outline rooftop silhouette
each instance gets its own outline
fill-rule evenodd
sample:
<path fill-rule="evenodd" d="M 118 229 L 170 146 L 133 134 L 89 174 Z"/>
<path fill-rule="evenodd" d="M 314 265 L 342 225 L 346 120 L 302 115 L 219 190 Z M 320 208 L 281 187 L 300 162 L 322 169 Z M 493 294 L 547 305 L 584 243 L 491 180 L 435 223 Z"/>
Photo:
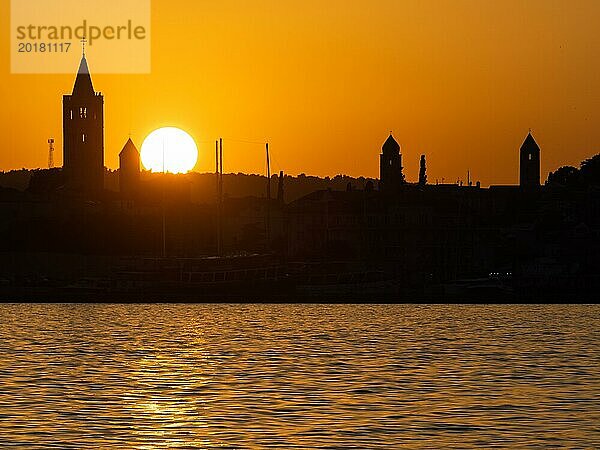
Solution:
<path fill-rule="evenodd" d="M 85 56 L 82 56 L 72 93 L 73 96 L 94 96 L 95 94 L 91 77 L 86 58 Z"/>

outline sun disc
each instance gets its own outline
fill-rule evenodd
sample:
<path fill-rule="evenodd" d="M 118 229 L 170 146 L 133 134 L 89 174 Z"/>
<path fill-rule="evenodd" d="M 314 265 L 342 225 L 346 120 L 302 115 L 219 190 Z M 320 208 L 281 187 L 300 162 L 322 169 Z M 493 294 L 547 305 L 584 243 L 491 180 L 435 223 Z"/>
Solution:
<path fill-rule="evenodd" d="M 198 152 L 196 144 L 193 138 L 187 132 L 175 127 L 165 127 L 152 131 L 145 139 L 141 148 L 141 158 L 143 166 L 148 170 L 155 172 L 185 173 L 193 169 L 197 161 L 198 156 Z"/>

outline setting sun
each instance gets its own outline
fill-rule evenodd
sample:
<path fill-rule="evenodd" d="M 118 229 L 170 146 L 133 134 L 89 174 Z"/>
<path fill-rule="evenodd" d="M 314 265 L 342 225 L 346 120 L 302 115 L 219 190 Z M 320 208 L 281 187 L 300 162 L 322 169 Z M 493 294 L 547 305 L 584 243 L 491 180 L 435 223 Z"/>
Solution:
<path fill-rule="evenodd" d="M 172 127 L 166 127 L 155 130 L 146 137 L 141 148 L 141 158 L 143 166 L 147 169 L 156 172 L 184 173 L 193 169 L 196 163 L 198 155 L 197 147 L 192 137 L 184 131 L 178 128 Z"/>

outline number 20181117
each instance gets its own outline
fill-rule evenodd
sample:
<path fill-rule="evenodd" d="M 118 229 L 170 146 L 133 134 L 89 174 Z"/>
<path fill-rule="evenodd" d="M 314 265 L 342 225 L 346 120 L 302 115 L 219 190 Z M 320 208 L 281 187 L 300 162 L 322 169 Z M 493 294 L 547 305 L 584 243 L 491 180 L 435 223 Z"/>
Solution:
<path fill-rule="evenodd" d="M 22 42 L 18 44 L 18 53 L 61 53 L 68 52 L 71 45 L 71 42 L 55 43 L 26 43 Z"/>

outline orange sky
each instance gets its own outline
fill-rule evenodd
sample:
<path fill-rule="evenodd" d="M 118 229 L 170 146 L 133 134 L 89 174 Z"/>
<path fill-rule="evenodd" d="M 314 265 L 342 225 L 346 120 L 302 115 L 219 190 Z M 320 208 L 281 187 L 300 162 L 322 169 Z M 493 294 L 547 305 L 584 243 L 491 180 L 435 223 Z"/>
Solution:
<path fill-rule="evenodd" d="M 195 171 L 214 170 L 214 138 L 225 137 L 225 172 L 263 172 L 263 147 L 236 141 L 270 141 L 274 170 L 321 175 L 378 176 L 378 152 L 391 129 L 401 145 L 407 179 L 414 182 L 418 175 L 419 154 L 427 154 L 429 180 L 466 178 L 467 169 L 484 185 L 518 182 L 518 149 L 530 126 L 542 150 L 542 179 L 559 165 L 574 164 L 600 151 L 600 33 L 596 30 L 600 19 L 600 1 L 530 0 L 526 1 L 326 0 L 268 0 L 244 1 L 152 0 L 152 72 L 148 75 L 93 75 L 94 87 L 105 95 L 105 164 L 112 169 L 118 167 L 118 154 L 130 132 L 139 148 L 145 136 L 159 126 L 178 126 L 193 135 L 201 151 Z M 72 91 L 74 75 L 11 75 L 9 52 L 9 0 L 0 0 L 0 170 L 47 166 L 47 140 L 51 135 L 57 139 L 56 164 L 62 164 L 61 95 Z M 93 48 L 88 52 L 89 70 L 94 71 Z M 78 67 L 79 53 L 73 52 L 73 73 Z"/>

